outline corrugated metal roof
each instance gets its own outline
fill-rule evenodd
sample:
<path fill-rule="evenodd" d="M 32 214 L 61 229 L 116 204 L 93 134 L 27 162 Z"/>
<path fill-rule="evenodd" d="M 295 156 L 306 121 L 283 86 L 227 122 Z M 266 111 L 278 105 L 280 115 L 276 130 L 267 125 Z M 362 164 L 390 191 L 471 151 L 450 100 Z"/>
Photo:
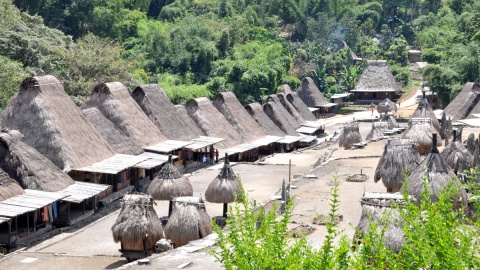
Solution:
<path fill-rule="evenodd" d="M 167 162 L 168 160 L 168 156 L 170 155 L 166 155 L 148 152 L 143 153 L 138 156 L 144 156 L 149 158 L 149 159 L 139 163 L 134 166 L 135 168 L 150 169 L 163 164 Z M 176 155 L 172 155 L 172 159 L 175 159 L 179 157 Z"/>
<path fill-rule="evenodd" d="M 65 189 L 56 193 L 69 196 L 61 200 L 68 202 L 79 203 L 86 199 L 93 197 L 108 189 L 111 186 L 107 185 L 83 182 L 75 182 L 75 184 L 71 185 Z"/>
<path fill-rule="evenodd" d="M 315 127 L 311 127 L 303 126 L 299 128 L 296 131 L 299 133 L 309 134 L 313 134 L 320 128 Z"/>
<path fill-rule="evenodd" d="M 172 140 L 168 140 L 161 143 L 145 147 L 143 149 L 150 151 L 161 153 L 168 153 L 177 150 L 181 149 L 190 144 L 192 144 L 192 141 L 182 141 Z"/>
<path fill-rule="evenodd" d="M 1 202 L 0 203 L 0 217 L 4 217 L 11 218 L 30 212 L 34 211 L 50 204 L 56 201 L 66 198 L 69 195 L 62 194 L 55 192 L 48 192 L 26 189 L 24 194 L 10 198 Z"/>
<path fill-rule="evenodd" d="M 79 171 L 92 172 L 97 173 L 116 174 L 126 169 L 133 167 L 137 164 L 150 158 L 143 156 L 137 156 L 121 154 L 118 154 L 111 157 L 101 161 L 89 166 L 78 169 L 75 170 Z"/>
<path fill-rule="evenodd" d="M 276 142 L 281 143 L 288 144 L 293 143 L 298 141 L 303 137 L 297 136 L 292 136 L 288 135 L 286 136 L 282 139 Z"/>

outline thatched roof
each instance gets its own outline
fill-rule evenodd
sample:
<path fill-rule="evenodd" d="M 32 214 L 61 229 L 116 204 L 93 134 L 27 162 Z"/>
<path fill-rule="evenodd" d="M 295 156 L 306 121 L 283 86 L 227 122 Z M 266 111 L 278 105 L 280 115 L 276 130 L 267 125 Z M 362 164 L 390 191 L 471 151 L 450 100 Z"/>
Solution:
<path fill-rule="evenodd" d="M 96 85 L 87 101 L 82 105 L 82 109 L 85 109 L 95 107 L 119 129 L 125 134 L 137 142 L 143 147 L 159 143 L 166 140 L 166 138 L 155 125 L 150 120 L 137 103 L 133 99 L 130 95 L 127 88 L 121 82 L 113 82 L 109 83 L 101 83 Z"/>
<path fill-rule="evenodd" d="M 221 148 L 228 148 L 243 143 L 240 135 L 232 125 L 228 121 L 213 105 L 208 98 L 204 97 L 187 100 L 186 107 L 188 114 L 206 135 L 206 136 L 222 138 L 226 139 L 217 145 Z"/>
<path fill-rule="evenodd" d="M 186 105 L 179 104 L 175 106 L 175 110 L 176 109 L 178 113 L 178 117 L 182 123 L 186 125 L 190 131 L 198 137 L 200 136 L 204 136 L 206 135 L 189 115 L 185 106 Z"/>
<path fill-rule="evenodd" d="M 293 93 L 289 85 L 288 84 L 284 84 L 279 87 L 281 88 L 277 90 L 276 94 L 283 93 L 281 94 L 287 95 Z"/>
<path fill-rule="evenodd" d="M 460 138 L 457 135 L 457 131 L 453 130 L 454 137 L 453 141 L 446 146 L 441 153 L 441 156 L 450 167 L 456 172 L 462 169 L 468 169 L 474 167 L 473 160 L 473 156 L 462 143 Z"/>
<path fill-rule="evenodd" d="M 383 114 L 380 119 L 381 122 L 386 122 L 388 126 L 388 130 L 389 129 L 397 128 L 399 126 L 394 116 L 392 115 L 387 114 Z"/>
<path fill-rule="evenodd" d="M 437 134 L 432 134 L 432 145 L 431 152 L 423 161 L 410 175 L 402 187 L 408 191 L 408 194 L 416 198 L 418 203 L 420 200 L 420 196 L 425 190 L 425 184 L 431 199 L 434 202 L 438 200 L 438 195 L 450 184 L 452 184 L 460 186 L 460 181 L 456 176 L 454 172 L 445 161 L 440 154 L 436 145 L 437 139 Z M 459 187 L 458 200 L 456 204 L 461 205 L 465 205 L 467 202 L 467 198 L 466 193 L 463 187 Z"/>
<path fill-rule="evenodd" d="M 474 154 L 475 150 L 475 135 L 472 133 L 470 133 L 467 139 L 467 150 L 472 154 Z"/>
<path fill-rule="evenodd" d="M 293 116 L 289 111 L 284 105 L 280 99 L 279 96 L 275 95 L 269 95 L 267 99 L 267 103 L 274 103 L 277 107 L 278 111 L 282 113 L 283 117 L 295 128 L 299 128 L 303 122 L 306 122 L 304 120 L 298 112 L 287 102 L 289 106 L 288 106 L 290 110 L 294 111 L 294 112 Z M 285 99 L 282 100 L 286 101 Z"/>
<path fill-rule="evenodd" d="M 302 80 L 302 83 L 297 90 L 298 95 L 302 100 L 308 107 L 316 107 L 330 103 L 325 99 L 325 98 L 322 93 L 310 77 L 307 77 Z"/>
<path fill-rule="evenodd" d="M 294 92 L 293 92 L 286 95 L 286 98 L 301 115 L 306 121 L 315 121 L 317 120 L 314 114 L 310 111 L 308 107 L 302 100 L 298 95 L 298 93 Z"/>
<path fill-rule="evenodd" d="M 4 171 L 0 168 L 0 201 L 1 201 L 20 195 L 22 195 L 24 192 L 23 188 L 13 179 Z"/>
<path fill-rule="evenodd" d="M 471 82 L 467 82 L 464 86 L 461 92 L 445 107 L 444 112 L 447 116 L 451 117 L 453 120 L 457 120 L 467 118 L 471 113 L 473 109 L 477 105 L 480 100 L 480 84 Z M 480 108 L 477 109 L 475 113 L 480 113 Z"/>
<path fill-rule="evenodd" d="M 384 244 L 394 252 L 398 252 L 403 245 L 405 240 L 404 239 L 405 235 L 402 228 L 402 219 L 400 214 L 401 206 L 404 202 L 404 199 L 402 195 L 398 193 L 391 194 L 379 193 L 365 193 L 361 201 L 362 209 L 362 214 L 359 222 L 356 228 L 357 230 L 355 237 L 357 239 L 361 238 L 361 234 L 366 234 L 370 229 L 370 224 L 376 224 L 378 234 L 384 230 L 383 239 L 384 237 Z"/>
<path fill-rule="evenodd" d="M 305 122 L 305 120 L 303 117 L 289 101 L 287 100 L 285 95 L 281 93 L 280 93 L 276 95 L 278 99 L 286 110 L 290 113 L 299 124 L 301 124 Z M 267 100 L 268 101 L 275 101 L 269 97 Z"/>
<path fill-rule="evenodd" d="M 351 92 L 396 92 L 400 90 L 399 86 L 395 80 L 386 60 L 368 60 L 364 69 L 356 85 L 354 90 Z"/>
<path fill-rule="evenodd" d="M 219 92 L 215 97 L 213 104 L 217 109 L 228 121 L 236 130 L 241 136 L 242 142 L 246 142 L 253 141 L 266 136 L 266 133 L 250 115 L 241 104 L 238 100 L 233 92 Z"/>
<path fill-rule="evenodd" d="M 143 247 L 143 240 L 146 240 L 147 248 L 152 247 L 159 240 L 163 237 L 163 231 L 161 222 L 156 213 L 153 207 L 153 199 L 149 195 L 139 194 L 128 194 L 123 197 L 122 207 L 114 225 L 111 228 L 115 242 L 121 242 L 125 245 L 132 246 L 138 245 Z"/>
<path fill-rule="evenodd" d="M 186 122 L 182 121 L 185 120 L 180 116 L 173 103 L 169 99 L 162 88 L 161 88 L 156 84 L 140 85 L 134 90 L 131 96 L 137 103 L 149 118 L 161 131 L 168 139 L 178 140 L 182 140 L 186 141 L 197 138 L 202 135 L 204 135 L 196 125 L 192 126 L 190 121 Z"/>
<path fill-rule="evenodd" d="M 432 124 L 434 128 L 435 128 L 437 132 L 440 132 L 440 124 L 428 101 L 425 97 L 425 93 L 424 92 L 424 96 L 418 105 L 418 106 L 414 112 L 411 116 L 413 118 L 429 118 L 432 120 Z"/>
<path fill-rule="evenodd" d="M 385 113 L 393 111 L 396 112 L 397 110 L 397 104 L 392 101 L 388 98 L 385 99 L 378 104 L 377 109 L 378 113 Z"/>
<path fill-rule="evenodd" d="M 377 182 L 381 179 L 385 187 L 395 189 L 395 190 L 401 187 L 404 180 L 406 171 L 410 173 L 418 167 L 422 160 L 416 146 L 412 141 L 404 139 L 388 139 L 385 145 L 382 156 L 379 161 L 374 174 L 374 181 Z"/>
<path fill-rule="evenodd" d="M 7 173 L 11 178 L 16 180 L 24 189 L 31 189 L 50 192 L 56 192 L 62 190 L 75 183 L 70 176 L 61 170 L 48 159 L 32 147 L 22 141 L 22 134 L 17 131 L 2 131 L 0 134 L 0 168 Z"/>
<path fill-rule="evenodd" d="M 208 202 L 217 203 L 231 203 L 239 199 L 244 195 L 242 186 L 229 163 L 227 154 L 225 157 L 223 169 L 221 170 L 219 174 L 209 185 L 205 193 L 205 197 Z"/>
<path fill-rule="evenodd" d="M 412 123 L 405 131 L 402 137 L 402 139 L 408 139 L 412 141 L 417 145 L 422 146 L 428 146 L 432 145 L 432 132 L 436 132 L 435 131 L 431 125 L 427 123 Z M 442 144 L 441 140 L 437 140 L 437 146 L 441 146 Z"/>
<path fill-rule="evenodd" d="M 384 136 L 383 132 L 388 129 L 388 123 L 386 122 L 373 122 L 372 125 L 372 127 L 366 138 L 366 140 L 369 140 L 373 138 L 379 138 Z"/>
<path fill-rule="evenodd" d="M 137 155 L 144 152 L 140 144 L 135 140 L 129 137 L 125 134 L 119 129 L 96 108 L 92 107 L 87 109 L 82 110 L 83 114 L 85 115 L 94 126 L 102 137 L 107 141 L 113 150 L 117 153 L 133 155 Z"/>
<path fill-rule="evenodd" d="M 24 134 L 23 141 L 36 149 L 60 168 L 67 172 L 74 168 L 81 168 L 102 160 L 114 155 L 114 152 L 109 145 L 102 137 L 65 92 L 62 83 L 52 75 L 27 78 L 22 82 L 19 92 L 0 115 L 2 126 L 14 130 L 18 130 Z"/>
<path fill-rule="evenodd" d="M 300 126 L 293 118 L 285 109 L 281 104 L 277 104 L 273 102 L 268 102 L 263 105 L 263 111 L 275 124 L 277 126 L 287 135 L 298 136 L 297 130 Z"/>
<path fill-rule="evenodd" d="M 202 199 L 198 197 L 176 197 L 172 213 L 165 228 L 165 234 L 166 238 L 171 240 L 171 242 L 175 244 L 175 247 L 179 247 L 184 245 L 191 241 L 203 238 L 212 233 L 212 230 L 210 218 L 206 211 L 205 206 Z"/>
<path fill-rule="evenodd" d="M 279 128 L 269 117 L 263 110 L 263 106 L 258 103 L 252 103 L 247 105 L 246 104 L 245 108 L 247 111 L 259 125 L 263 128 L 264 132 L 268 135 L 279 136 L 284 136 L 287 134 Z"/>
<path fill-rule="evenodd" d="M 177 168 L 173 165 L 171 155 L 170 155 L 168 161 L 150 184 L 146 192 L 148 194 L 152 196 L 156 200 L 172 200 L 177 197 L 186 196 L 193 196 L 193 191 L 192 186 L 189 179 L 180 173 Z"/>
<path fill-rule="evenodd" d="M 343 127 L 342 132 L 339 138 L 339 145 L 340 147 L 344 147 L 346 149 L 350 149 L 352 144 L 361 142 L 362 138 L 359 132 L 359 130 L 358 123 L 354 122 L 352 122 L 347 124 Z"/>

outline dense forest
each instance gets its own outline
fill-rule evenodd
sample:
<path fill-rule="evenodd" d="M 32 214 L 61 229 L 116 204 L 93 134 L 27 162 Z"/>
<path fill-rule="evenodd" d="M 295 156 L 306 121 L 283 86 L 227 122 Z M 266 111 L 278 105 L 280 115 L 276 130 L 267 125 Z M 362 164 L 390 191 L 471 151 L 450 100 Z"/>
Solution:
<path fill-rule="evenodd" d="M 311 76 L 326 96 L 352 89 L 362 70 L 362 65 L 351 62 L 351 52 L 365 59 L 387 59 L 396 78 L 406 86 L 410 83 L 407 61 L 407 45 L 422 48 L 424 60 L 430 63 L 423 71 L 426 84 L 439 94 L 445 106 L 466 81 L 480 81 L 480 1 L 468 0 L 203 0 L 12 0 L 0 0 L 0 108 L 4 108 L 25 77 L 35 74 L 38 69 L 59 77 L 71 97 L 80 105 L 97 82 L 119 80 L 130 88 L 143 83 L 157 83 L 164 88 L 174 103 L 181 103 L 192 97 L 213 96 L 217 91 L 233 90 L 242 103 L 265 100 L 265 96 L 275 92 L 279 85 L 286 83 L 295 89 L 303 77 Z M 349 47 L 338 50 L 337 45 L 344 39 Z"/>

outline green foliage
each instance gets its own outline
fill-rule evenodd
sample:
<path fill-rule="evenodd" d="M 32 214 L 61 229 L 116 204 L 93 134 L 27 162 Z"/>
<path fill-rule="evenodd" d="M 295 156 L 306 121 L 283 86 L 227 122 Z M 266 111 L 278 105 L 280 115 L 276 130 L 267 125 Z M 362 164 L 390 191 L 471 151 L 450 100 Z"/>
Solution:
<path fill-rule="evenodd" d="M 0 89 L 3 89 L 0 92 L 0 110 L 4 109 L 10 100 L 15 94 L 18 91 L 21 81 L 29 75 L 27 71 L 25 71 L 21 63 L 12 60 L 4 56 L 0 56 Z"/>

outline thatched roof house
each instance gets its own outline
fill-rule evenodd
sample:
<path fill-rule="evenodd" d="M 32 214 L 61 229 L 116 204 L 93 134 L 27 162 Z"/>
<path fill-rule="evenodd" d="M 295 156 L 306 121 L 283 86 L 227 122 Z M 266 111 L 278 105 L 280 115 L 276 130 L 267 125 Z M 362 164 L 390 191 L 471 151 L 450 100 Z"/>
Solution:
<path fill-rule="evenodd" d="M 140 144 L 136 141 L 129 137 L 125 134 L 119 129 L 96 108 L 92 107 L 87 109 L 82 110 L 83 113 L 89 120 L 94 126 L 102 137 L 107 141 L 113 150 L 117 153 L 133 155 L 137 155 L 144 152 Z"/>
<path fill-rule="evenodd" d="M 322 93 L 310 77 L 307 77 L 302 80 L 302 84 L 298 87 L 297 91 L 298 95 L 302 100 L 308 107 L 320 107 L 328 104 L 329 103 L 325 98 Z"/>
<path fill-rule="evenodd" d="M 180 122 L 187 126 L 187 129 L 197 136 L 204 136 L 206 135 L 202 130 L 188 114 L 187 110 L 185 106 L 186 105 L 179 104 L 175 106 L 175 110 L 176 109 L 178 113 L 177 117 L 178 117 Z"/>
<path fill-rule="evenodd" d="M 141 85 L 135 88 L 131 96 L 137 103 L 143 111 L 149 118 L 161 131 L 168 139 L 188 141 L 189 140 L 194 139 L 204 134 L 200 131 L 196 125 L 192 127 L 190 122 L 183 122 L 184 119 L 180 116 L 173 103 L 169 99 L 163 89 L 156 84 L 150 84 L 146 85 Z"/>
<path fill-rule="evenodd" d="M 383 132 L 388 129 L 388 123 L 386 122 L 373 122 L 372 125 L 371 129 L 367 135 L 366 140 L 369 140 L 373 138 L 380 138 L 384 136 Z"/>
<path fill-rule="evenodd" d="M 473 109 L 477 104 L 480 99 L 480 83 L 467 82 L 464 86 L 461 92 L 445 107 L 444 112 L 447 116 L 451 117 L 454 120 L 458 120 L 466 118 L 470 115 Z M 477 109 L 475 113 L 480 113 L 480 107 Z"/>
<path fill-rule="evenodd" d="M 145 252 L 142 254 L 149 255 L 155 251 L 156 242 L 162 238 L 163 238 L 163 231 L 161 222 L 156 213 L 153 207 L 153 200 L 150 196 L 142 194 L 126 194 L 123 198 L 122 208 L 114 224 L 111 229 L 113 234 L 113 238 L 116 243 L 121 242 L 121 251 L 126 258 L 136 258 L 135 254 L 131 253 L 139 253 L 140 250 Z"/>
<path fill-rule="evenodd" d="M 284 96 L 282 94 L 278 95 L 272 95 L 268 96 L 267 101 L 267 102 L 274 103 L 277 107 L 279 111 L 283 114 L 287 121 L 289 121 L 292 125 L 293 126 L 297 128 L 305 121 L 292 105 L 285 100 Z M 280 99 L 279 96 L 283 96 L 283 103 Z M 286 106 L 284 105 L 287 104 Z"/>
<path fill-rule="evenodd" d="M 362 100 L 382 100 L 386 98 L 392 99 L 400 90 L 401 88 L 395 80 L 386 60 L 368 60 L 362 74 L 359 79 L 354 89 L 350 91 L 356 95 L 357 99 Z"/>
<path fill-rule="evenodd" d="M 96 85 L 87 101 L 82 105 L 82 109 L 85 109 L 95 107 L 119 129 L 125 134 L 137 142 L 143 147 L 159 143 L 167 139 L 154 124 L 150 120 L 137 103 L 132 98 L 129 93 L 127 88 L 120 82 L 112 82 L 110 83 L 101 83 Z"/>
<path fill-rule="evenodd" d="M 309 121 L 315 121 L 317 120 L 315 116 L 310 110 L 308 107 L 298 95 L 298 93 L 294 92 L 286 94 L 287 99 L 304 119 L 304 120 Z"/>
<path fill-rule="evenodd" d="M 67 172 L 74 168 L 84 167 L 114 155 L 114 152 L 109 145 L 102 137 L 65 92 L 62 83 L 54 76 L 49 75 L 26 78 L 22 83 L 19 91 L 0 115 L 1 125 L 12 130 L 18 130 L 24 134 L 23 141 L 34 148 L 54 163 L 58 167 Z"/>
<path fill-rule="evenodd" d="M 414 112 L 411 116 L 413 118 L 430 118 L 432 122 L 432 126 L 436 129 L 437 132 L 440 132 L 440 124 L 428 101 L 425 97 L 425 92 L 423 92 L 423 97 L 418 106 Z"/>
<path fill-rule="evenodd" d="M 213 105 L 208 98 L 204 97 L 187 100 L 186 107 L 188 114 L 206 135 L 212 137 L 224 138 L 226 140 L 216 145 L 221 148 L 226 148 L 241 144 L 242 140 L 240 135 L 232 125 L 228 121 Z"/>
<path fill-rule="evenodd" d="M 22 141 L 22 134 L 17 131 L 2 131 L 0 134 L 0 168 L 7 173 L 11 178 L 16 180 L 24 189 L 29 189 L 52 192 L 60 191 L 75 183 L 69 176 L 36 150 Z"/>
<path fill-rule="evenodd" d="M 0 168 L 0 201 L 3 201 L 12 197 L 19 196 L 17 195 L 22 195 L 24 192 L 23 188 L 13 179 L 4 171 Z"/>
<path fill-rule="evenodd" d="M 205 193 L 205 197 L 208 202 L 217 203 L 223 203 L 224 205 L 223 216 L 226 217 L 227 209 L 227 204 L 232 202 L 241 200 L 241 197 L 244 196 L 244 192 L 243 188 L 241 184 L 230 165 L 228 158 L 228 154 L 225 155 L 223 170 L 221 170 L 219 174 L 209 185 Z"/>
<path fill-rule="evenodd" d="M 474 166 L 473 162 L 474 160 L 473 156 L 462 143 L 460 138 L 457 135 L 457 130 L 453 130 L 453 137 L 454 135 L 453 141 L 446 146 L 441 153 L 441 156 L 450 167 L 455 173 L 461 170 L 469 169 Z"/>
<path fill-rule="evenodd" d="M 280 86 L 279 90 L 277 90 L 276 94 L 283 93 L 281 94 L 287 95 L 293 93 L 289 85 L 288 84 L 284 84 Z"/>
<path fill-rule="evenodd" d="M 437 135 L 435 132 L 432 136 L 432 147 L 430 152 L 420 165 L 412 172 L 402 187 L 402 189 L 406 189 L 409 195 L 415 197 L 418 203 L 420 201 L 421 195 L 425 190 L 425 184 L 433 203 L 438 200 L 438 195 L 450 184 L 458 185 L 459 189 L 455 204 L 457 206 L 466 205 L 467 201 L 467 196 L 464 188 L 459 186 L 462 184 L 453 171 L 439 153 L 437 146 Z"/>
<path fill-rule="evenodd" d="M 388 139 L 385 145 L 383 153 L 376 168 L 374 176 L 374 181 L 377 182 L 381 179 L 387 190 L 387 192 L 395 192 L 399 191 L 405 178 L 405 174 L 406 172 L 410 173 L 418 167 L 422 160 L 417 149 L 415 144 L 412 141 L 404 139 Z"/>
<path fill-rule="evenodd" d="M 259 125 L 263 128 L 264 132 L 268 135 L 279 136 L 284 136 L 287 134 L 278 127 L 269 117 L 264 111 L 262 106 L 258 103 L 252 103 L 247 105 L 246 104 L 245 108 L 247 111 Z"/>
<path fill-rule="evenodd" d="M 298 136 L 297 130 L 300 126 L 286 110 L 281 104 L 277 104 L 273 102 L 268 102 L 263 105 L 263 111 L 275 124 L 277 126 L 287 135 Z"/>
<path fill-rule="evenodd" d="M 217 109 L 222 114 L 241 136 L 242 142 L 246 142 L 253 141 L 266 136 L 266 133 L 250 115 L 241 104 L 238 100 L 233 92 L 219 92 L 215 97 L 213 104 Z"/>
<path fill-rule="evenodd" d="M 305 120 L 303 117 L 289 101 L 287 100 L 285 95 L 281 93 L 276 95 L 281 104 L 295 119 L 299 124 L 301 124 L 305 122 Z M 267 101 L 271 101 L 275 102 L 276 101 L 269 97 L 268 99 L 267 97 Z"/>
<path fill-rule="evenodd" d="M 172 214 L 168 221 L 167 225 L 165 227 L 165 238 L 170 239 L 176 248 L 184 245 L 193 240 L 197 240 L 203 238 L 212 233 L 211 221 L 209 215 L 207 214 L 203 200 L 199 197 L 179 197 L 175 199 L 175 203 Z"/>
<path fill-rule="evenodd" d="M 375 224 L 378 234 L 383 232 L 384 244 L 393 251 L 397 252 L 400 250 L 404 243 L 405 234 L 402 228 L 402 219 L 399 211 L 401 211 L 401 205 L 403 205 L 404 201 L 403 195 L 399 193 L 391 194 L 366 192 L 361 200 L 362 210 L 362 214 L 356 229 L 355 239 L 359 240 L 362 238 L 362 234 L 367 234 L 371 228 L 371 224 Z"/>
<path fill-rule="evenodd" d="M 177 168 L 173 164 L 172 160 L 172 156 L 170 154 L 168 162 L 164 166 L 158 173 L 156 177 L 152 181 L 149 186 L 146 193 L 152 196 L 156 200 L 168 200 L 170 201 L 177 197 L 188 196 L 193 196 L 193 191 L 192 186 L 189 179 L 179 172 Z"/>
<path fill-rule="evenodd" d="M 434 128 L 430 124 L 426 123 L 412 123 L 405 131 L 401 139 L 408 139 L 414 142 L 417 146 L 418 150 L 420 154 L 424 154 L 429 153 L 431 148 L 432 142 L 432 132 L 435 132 Z M 442 144 L 441 140 L 436 141 L 437 146 L 441 146 Z"/>
<path fill-rule="evenodd" d="M 397 111 L 397 104 L 392 101 L 388 98 L 386 98 L 377 105 L 377 109 L 378 113 L 382 113 L 395 112 Z"/>
<path fill-rule="evenodd" d="M 357 122 L 352 122 L 347 124 L 343 127 L 342 132 L 339 138 L 339 145 L 340 147 L 344 147 L 344 149 L 350 149 L 352 145 L 353 144 L 361 142 L 362 140 L 361 133 L 360 135 L 358 124 Z"/>

